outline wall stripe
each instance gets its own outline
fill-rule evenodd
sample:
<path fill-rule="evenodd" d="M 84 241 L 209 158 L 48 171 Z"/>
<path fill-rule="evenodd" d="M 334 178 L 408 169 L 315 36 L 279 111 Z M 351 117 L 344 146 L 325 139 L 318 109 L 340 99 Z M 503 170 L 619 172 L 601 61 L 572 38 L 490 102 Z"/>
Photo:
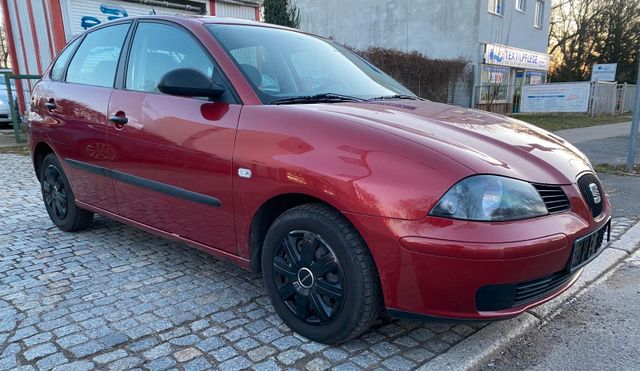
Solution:
<path fill-rule="evenodd" d="M 49 21 L 50 13 L 50 9 L 47 4 L 45 0 L 41 0 L 44 16 L 46 29 L 47 33 L 47 37 L 49 49 L 49 53 L 51 60 L 53 60 L 56 54 L 51 34 L 50 19 Z"/>
<path fill-rule="evenodd" d="M 63 22 L 63 17 L 61 7 L 60 0 L 47 0 L 49 6 L 51 17 L 51 23 L 53 35 L 54 45 L 54 54 L 58 53 L 63 49 L 66 44 L 66 39 L 64 27 Z"/>
<path fill-rule="evenodd" d="M 10 18 L 10 11 L 9 7 L 8 0 L 1 0 L 0 4 L 2 5 L 4 17 L 3 18 L 4 28 L 6 33 L 9 52 L 12 65 L 12 71 L 14 74 L 19 72 L 19 62 L 18 57 L 15 46 L 15 40 L 12 26 Z"/>
<path fill-rule="evenodd" d="M 23 59 L 21 64 L 18 57 L 15 59 L 19 61 L 13 69 L 14 73 L 24 73 L 25 70 L 27 74 L 30 71 L 27 58 L 24 40 L 22 33 L 22 29 L 20 25 L 20 20 L 18 8 L 16 1 L 17 0 L 13 0 L 13 3 L 9 13 L 9 17 L 10 21 L 15 21 L 15 24 L 11 24 L 18 29 L 18 34 L 13 34 L 19 36 L 21 47 L 22 45 L 22 51 L 21 56 Z M 24 96 L 24 92 L 21 79 L 15 81 L 16 92 L 19 108 L 20 111 L 24 111 L 26 107 Z M 15 41 L 15 37 L 13 40 Z"/>
<path fill-rule="evenodd" d="M 40 52 L 40 45 L 38 41 L 38 38 L 35 23 L 33 12 L 33 3 L 27 3 L 26 8 L 27 6 L 27 11 L 28 15 L 34 48 L 33 49 L 35 53 L 36 61 L 38 72 L 38 74 L 42 74 L 43 70 Z"/>

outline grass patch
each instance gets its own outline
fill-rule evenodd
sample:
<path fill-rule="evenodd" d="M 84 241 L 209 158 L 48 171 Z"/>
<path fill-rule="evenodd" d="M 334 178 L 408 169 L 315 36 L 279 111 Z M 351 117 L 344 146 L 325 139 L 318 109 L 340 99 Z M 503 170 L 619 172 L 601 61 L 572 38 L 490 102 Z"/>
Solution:
<path fill-rule="evenodd" d="M 625 175 L 640 176 L 640 164 L 635 164 L 631 172 L 627 171 L 626 165 L 620 164 L 613 164 L 603 163 L 595 165 L 596 172 L 601 173 L 606 173 L 620 175 Z"/>
<path fill-rule="evenodd" d="M 546 130 L 551 131 L 600 125 L 625 122 L 629 122 L 633 119 L 631 115 L 607 116 L 597 116 L 593 118 L 588 115 L 580 114 L 518 114 L 513 116 L 513 117 L 530 123 Z"/>
<path fill-rule="evenodd" d="M 29 155 L 29 147 L 25 145 L 21 145 L 17 146 L 5 147 L 0 147 L 0 154 L 12 154 Z"/>

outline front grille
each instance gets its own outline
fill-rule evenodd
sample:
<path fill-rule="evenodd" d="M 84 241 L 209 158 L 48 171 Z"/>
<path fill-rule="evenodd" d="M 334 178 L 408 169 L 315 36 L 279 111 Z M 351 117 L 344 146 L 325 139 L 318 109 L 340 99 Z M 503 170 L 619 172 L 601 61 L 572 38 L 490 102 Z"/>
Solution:
<path fill-rule="evenodd" d="M 565 211 L 570 209 L 570 204 L 569 200 L 564 192 L 560 186 L 544 185 L 538 184 L 534 184 L 534 186 L 540 195 L 549 213 L 555 213 Z"/>
<path fill-rule="evenodd" d="M 579 178 L 577 183 L 581 193 L 591 212 L 593 217 L 597 217 L 601 214 L 603 207 L 603 202 L 604 192 L 600 183 L 598 179 L 595 175 L 591 173 L 587 173 Z M 598 194 L 600 195 L 594 195 L 594 194 L 591 188 L 592 183 L 596 185 Z M 596 202 L 596 196 L 600 197 L 599 198 L 599 202 Z"/>
<path fill-rule="evenodd" d="M 577 272 L 569 273 L 566 271 L 561 271 L 541 278 L 525 282 L 513 284 L 489 285 L 481 287 L 476 294 L 476 307 L 478 311 L 497 311 L 519 306 L 541 299 L 555 291 L 568 282 L 574 277 Z"/>

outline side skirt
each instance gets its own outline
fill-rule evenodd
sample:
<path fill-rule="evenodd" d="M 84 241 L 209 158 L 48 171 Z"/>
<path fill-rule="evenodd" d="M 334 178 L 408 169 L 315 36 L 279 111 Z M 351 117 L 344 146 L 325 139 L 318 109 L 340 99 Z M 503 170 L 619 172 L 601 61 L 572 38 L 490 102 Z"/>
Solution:
<path fill-rule="evenodd" d="M 207 253 L 218 259 L 233 263 L 248 271 L 250 270 L 250 264 L 249 259 L 245 258 L 187 239 L 172 234 L 136 221 L 126 218 L 105 210 L 77 200 L 74 200 L 79 207 L 118 221 L 143 230 L 152 234 L 177 242 L 183 243 Z"/>

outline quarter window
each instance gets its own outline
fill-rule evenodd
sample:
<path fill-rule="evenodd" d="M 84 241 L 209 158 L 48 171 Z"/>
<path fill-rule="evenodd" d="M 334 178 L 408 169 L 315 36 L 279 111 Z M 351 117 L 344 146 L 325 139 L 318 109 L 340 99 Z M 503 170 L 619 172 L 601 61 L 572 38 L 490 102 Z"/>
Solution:
<path fill-rule="evenodd" d="M 77 46 L 80 42 L 81 38 L 75 40 L 65 48 L 56 60 L 51 70 L 51 75 L 50 75 L 53 80 L 63 80 L 64 76 L 64 69 L 67 64 L 71 58 Z"/>
<path fill-rule="evenodd" d="M 149 92 L 158 92 L 157 84 L 165 73 L 181 68 L 189 68 L 198 70 L 207 76 L 214 77 L 214 65 L 210 57 L 194 39 L 183 31 L 176 27 L 159 23 L 140 23 L 137 28 L 132 47 L 127 68 L 127 74 L 125 87 L 130 90 Z"/>
<path fill-rule="evenodd" d="M 96 30 L 89 33 L 85 37 L 70 63 L 67 71 L 66 82 L 85 84 L 106 87 L 113 87 L 119 58 L 123 45 L 124 41 L 130 25 L 127 23 L 107 27 Z"/>

